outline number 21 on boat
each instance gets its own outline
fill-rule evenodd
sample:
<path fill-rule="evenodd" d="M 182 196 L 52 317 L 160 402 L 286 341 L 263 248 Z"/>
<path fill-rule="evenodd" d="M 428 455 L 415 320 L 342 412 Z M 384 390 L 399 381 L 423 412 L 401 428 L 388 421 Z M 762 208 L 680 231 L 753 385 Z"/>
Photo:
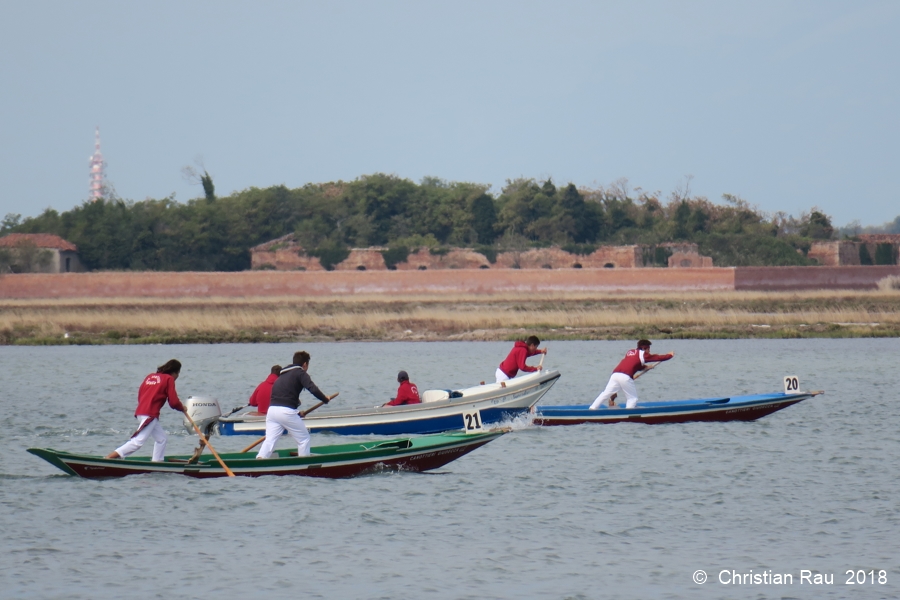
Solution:
<path fill-rule="evenodd" d="M 784 394 L 790 394 L 799 392 L 799 380 L 797 376 L 784 376 Z"/>
<path fill-rule="evenodd" d="M 466 433 L 477 433 L 483 431 L 483 427 L 479 409 L 462 413 L 463 421 L 463 427 Z"/>

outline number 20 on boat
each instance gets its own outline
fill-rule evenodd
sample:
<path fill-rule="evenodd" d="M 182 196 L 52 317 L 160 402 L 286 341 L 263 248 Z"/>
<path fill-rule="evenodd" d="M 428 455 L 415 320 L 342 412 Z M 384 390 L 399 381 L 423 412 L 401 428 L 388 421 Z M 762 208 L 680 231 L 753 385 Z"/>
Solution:
<path fill-rule="evenodd" d="M 799 392 L 799 380 L 797 376 L 784 376 L 784 394 L 791 394 Z"/>

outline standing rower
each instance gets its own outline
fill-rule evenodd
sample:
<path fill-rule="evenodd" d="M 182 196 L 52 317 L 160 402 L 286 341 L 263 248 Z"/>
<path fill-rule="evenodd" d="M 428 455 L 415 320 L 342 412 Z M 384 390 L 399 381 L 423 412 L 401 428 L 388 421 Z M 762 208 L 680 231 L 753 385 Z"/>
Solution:
<path fill-rule="evenodd" d="M 496 382 L 499 383 L 507 381 L 515 377 L 520 370 L 524 372 L 535 372 L 541 370 L 537 367 L 533 367 L 526 364 L 526 359 L 532 356 L 547 353 L 547 349 L 538 349 L 541 340 L 533 335 L 524 340 L 516 341 L 513 348 L 507 357 L 500 365 L 495 372 Z"/>
<path fill-rule="evenodd" d="M 160 462 L 164 460 L 167 441 L 167 435 L 159 422 L 161 408 L 167 401 L 173 410 L 184 412 L 184 407 L 176 394 L 175 381 L 179 376 L 182 365 L 178 360 L 173 359 L 158 367 L 157 372 L 146 376 L 138 390 L 138 405 L 134 415 L 138 420 L 138 427 L 129 440 L 106 457 L 110 459 L 124 458 L 141 448 L 149 437 L 154 437 L 154 446 L 152 456 L 152 462 Z"/>
<path fill-rule="evenodd" d="M 666 361 L 674 357 L 674 351 L 664 355 L 654 355 L 649 353 L 651 342 L 645 339 L 638 340 L 636 349 L 629 350 L 614 370 L 605 389 L 590 406 L 591 411 L 597 409 L 604 405 L 609 406 L 619 391 L 623 392 L 627 400 L 626 408 L 634 408 L 638 401 L 638 397 L 634 380 L 635 374 L 648 368 L 647 363 Z"/>
<path fill-rule="evenodd" d="M 309 353 L 301 351 L 294 354 L 292 364 L 284 368 L 272 386 L 269 409 L 266 415 L 266 437 L 257 456 L 262 459 L 271 457 L 276 442 L 285 430 L 297 441 L 298 456 L 310 456 L 310 435 L 298 411 L 300 404 L 299 397 L 304 388 L 322 402 L 327 403 L 338 394 L 327 396 L 315 385 L 307 373 L 310 357 Z"/>

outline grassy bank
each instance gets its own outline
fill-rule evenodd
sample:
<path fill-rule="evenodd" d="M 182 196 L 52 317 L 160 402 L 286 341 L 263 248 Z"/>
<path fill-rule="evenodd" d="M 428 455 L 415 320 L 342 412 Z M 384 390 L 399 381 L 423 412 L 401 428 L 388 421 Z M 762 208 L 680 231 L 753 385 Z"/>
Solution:
<path fill-rule="evenodd" d="M 385 296 L 361 296 L 322 298 L 234 298 L 18 300 L 0 301 L 0 344 L 51 344 L 210 343 L 322 340 L 509 340 L 534 332 L 543 339 L 631 339 L 648 336 L 656 339 L 840 337 L 900 337 L 900 291 L 818 291 L 814 292 L 726 292 L 586 294 L 568 293 L 534 295 L 510 294 L 501 296 L 431 295 L 399 299 Z"/>

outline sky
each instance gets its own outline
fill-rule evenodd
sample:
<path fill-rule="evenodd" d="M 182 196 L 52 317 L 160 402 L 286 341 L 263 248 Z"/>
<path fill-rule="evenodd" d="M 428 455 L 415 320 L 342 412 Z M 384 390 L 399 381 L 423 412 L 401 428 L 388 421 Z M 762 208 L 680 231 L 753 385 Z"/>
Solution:
<path fill-rule="evenodd" d="M 0 212 L 34 216 L 49 207 L 63 212 L 83 203 L 89 196 L 89 159 L 99 125 L 108 179 L 120 197 L 136 201 L 172 196 L 180 203 L 202 195 L 201 187 L 183 178 L 183 167 L 202 165 L 211 175 L 220 196 L 252 187 L 346 181 L 381 171 L 418 182 L 425 177 L 488 184 L 497 195 L 508 180 L 523 177 L 593 188 L 627 178 L 629 186 L 666 197 L 689 182 L 691 193 L 721 204 L 723 193 L 737 195 L 768 214 L 782 211 L 797 217 L 817 206 L 836 224 L 880 225 L 900 215 L 896 173 L 900 172 L 900 1 L 552 1 L 504 0 L 279 2 L 156 0 L 152 2 L 4 0 L 0 6 Z"/>

